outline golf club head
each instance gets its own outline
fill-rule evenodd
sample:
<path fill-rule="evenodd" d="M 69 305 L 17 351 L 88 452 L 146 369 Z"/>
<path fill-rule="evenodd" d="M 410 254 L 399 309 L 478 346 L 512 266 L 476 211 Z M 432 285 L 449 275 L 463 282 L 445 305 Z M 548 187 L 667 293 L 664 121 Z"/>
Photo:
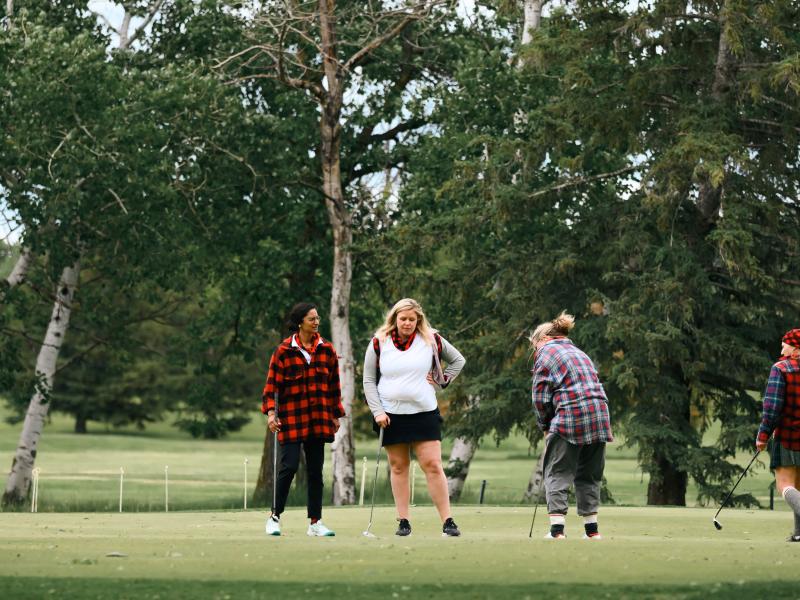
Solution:
<path fill-rule="evenodd" d="M 372 538 L 377 538 L 377 536 L 369 531 L 367 530 L 363 532 L 362 531 L 362 535 L 365 537 Z"/>
<path fill-rule="evenodd" d="M 722 528 L 722 526 L 720 522 L 715 518 L 713 521 L 714 525 L 717 530 L 721 530 Z"/>

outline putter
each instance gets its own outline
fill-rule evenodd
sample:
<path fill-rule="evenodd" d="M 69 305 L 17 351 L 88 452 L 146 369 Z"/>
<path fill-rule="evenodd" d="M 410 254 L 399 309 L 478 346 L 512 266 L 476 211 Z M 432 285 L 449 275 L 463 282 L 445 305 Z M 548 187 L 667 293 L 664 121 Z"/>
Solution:
<path fill-rule="evenodd" d="M 735 484 L 728 494 L 724 501 L 721 504 L 717 512 L 714 517 L 713 521 L 714 525 L 717 530 L 722 530 L 722 524 L 718 520 L 718 516 L 723 508 L 730 498 L 738 485 L 759 455 L 761 451 L 757 450 L 750 462 L 739 477 Z"/>
<path fill-rule="evenodd" d="M 375 495 L 377 479 L 384 433 L 384 428 L 381 426 L 379 433 L 379 441 L 377 453 L 375 473 L 373 484 L 371 506 L 369 522 L 367 529 L 362 534 L 363 536 L 371 538 L 376 538 L 375 534 L 369 532 L 373 522 L 373 516 L 375 500 Z"/>
<path fill-rule="evenodd" d="M 529 533 L 529 538 L 532 538 L 532 534 L 533 530 L 539 502 L 544 484 L 544 463 L 542 466 L 542 473 L 538 493 L 537 491 L 535 506 Z M 546 448 L 546 441 L 543 446 L 542 455 L 539 460 L 543 460 L 544 455 Z"/>

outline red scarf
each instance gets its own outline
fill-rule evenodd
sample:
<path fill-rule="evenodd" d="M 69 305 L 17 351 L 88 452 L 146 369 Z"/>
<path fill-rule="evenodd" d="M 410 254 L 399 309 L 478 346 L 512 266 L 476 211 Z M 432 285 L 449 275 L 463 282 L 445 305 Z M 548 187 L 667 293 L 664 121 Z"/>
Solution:
<path fill-rule="evenodd" d="M 391 337 L 394 344 L 397 349 L 401 351 L 404 351 L 411 347 L 416 335 L 416 331 L 410 335 L 408 339 L 405 342 L 401 341 L 398 331 L 395 328 L 391 333 Z"/>
<path fill-rule="evenodd" d="M 305 346 L 302 341 L 298 332 L 297 334 L 296 332 L 295 337 L 297 344 L 311 354 L 313 354 L 317 346 L 320 337 L 320 333 L 315 333 L 312 338 L 310 342 L 309 346 Z"/>

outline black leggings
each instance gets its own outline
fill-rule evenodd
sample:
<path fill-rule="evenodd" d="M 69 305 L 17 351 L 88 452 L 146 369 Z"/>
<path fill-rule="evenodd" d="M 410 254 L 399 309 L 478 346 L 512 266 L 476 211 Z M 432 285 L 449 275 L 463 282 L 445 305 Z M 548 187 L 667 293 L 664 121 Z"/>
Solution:
<path fill-rule="evenodd" d="M 281 457 L 276 489 L 276 505 L 273 509 L 273 513 L 279 516 L 284 511 L 292 481 L 298 469 L 300 457 L 300 449 L 302 444 L 305 454 L 308 478 L 307 493 L 308 493 L 307 502 L 308 518 L 320 519 L 322 510 L 324 447 L 325 442 L 321 440 L 309 440 L 302 442 L 292 442 L 281 444 Z"/>

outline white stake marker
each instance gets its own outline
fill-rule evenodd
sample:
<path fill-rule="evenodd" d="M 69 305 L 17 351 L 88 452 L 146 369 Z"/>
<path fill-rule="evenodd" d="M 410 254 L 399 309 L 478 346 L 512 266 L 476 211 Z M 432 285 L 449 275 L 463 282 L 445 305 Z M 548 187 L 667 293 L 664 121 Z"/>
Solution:
<path fill-rule="evenodd" d="M 37 467 L 32 470 L 32 479 L 31 502 L 31 512 L 34 513 L 38 512 L 38 503 L 39 483 L 39 479 L 40 469 Z"/>
<path fill-rule="evenodd" d="M 165 472 L 165 512 L 168 512 L 168 504 L 169 500 L 168 487 L 169 483 L 168 476 L 168 466 L 165 466 L 164 470 Z"/>
<path fill-rule="evenodd" d="M 120 466 L 120 476 L 119 499 L 119 512 L 122 513 L 123 501 L 123 488 L 124 472 L 124 468 Z"/>
<path fill-rule="evenodd" d="M 243 508 L 245 512 L 247 509 L 247 502 L 248 486 L 247 484 L 248 458 L 244 458 L 244 485 L 243 504 Z"/>

